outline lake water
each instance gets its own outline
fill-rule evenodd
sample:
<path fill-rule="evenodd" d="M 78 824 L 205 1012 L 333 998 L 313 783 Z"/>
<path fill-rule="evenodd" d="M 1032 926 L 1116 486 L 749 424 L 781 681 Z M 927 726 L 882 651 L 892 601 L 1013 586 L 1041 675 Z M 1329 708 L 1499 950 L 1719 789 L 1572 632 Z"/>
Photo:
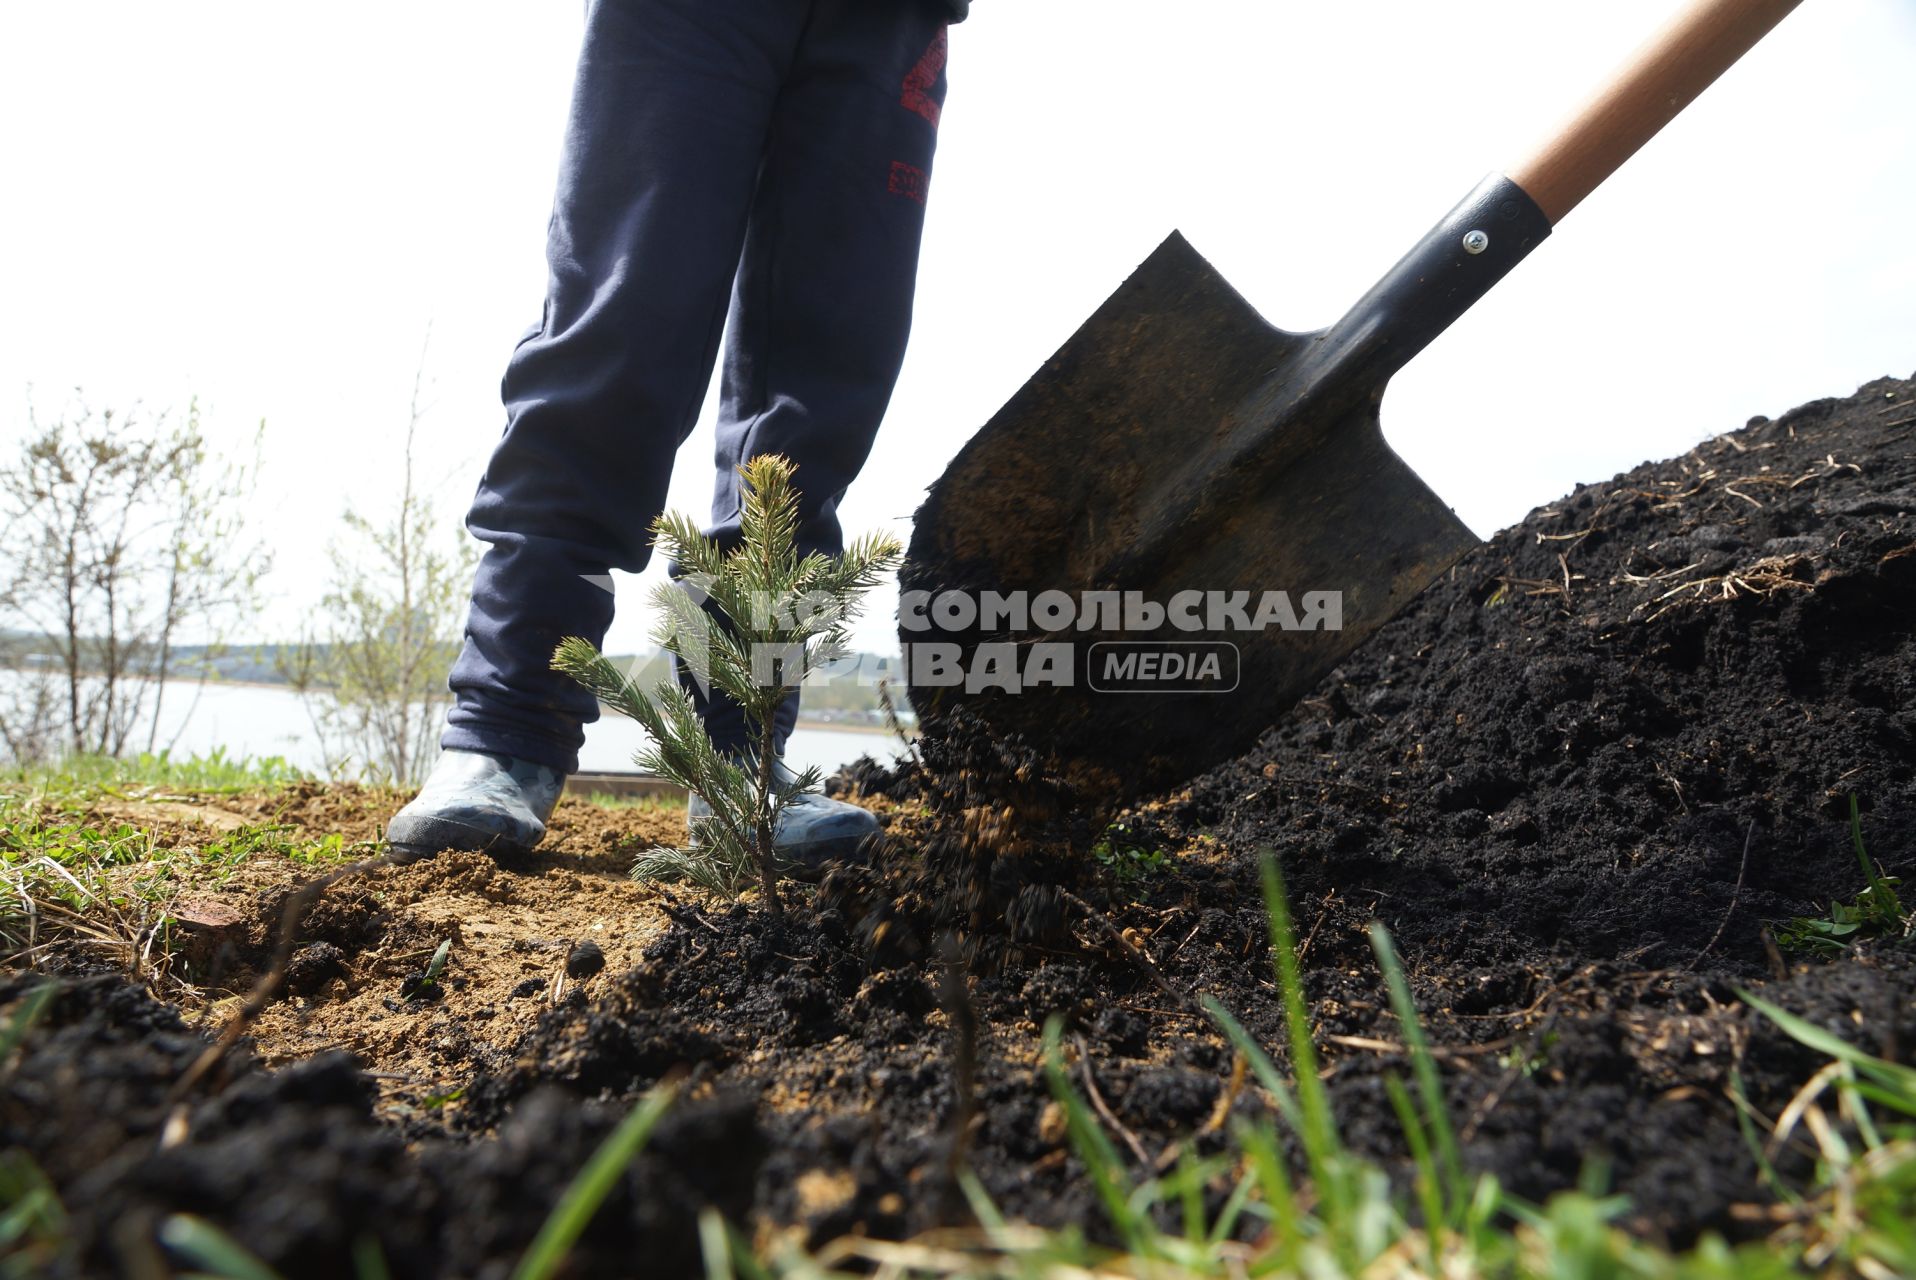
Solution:
<path fill-rule="evenodd" d="M 268 686 L 211 684 L 169 686 L 162 709 L 158 746 L 171 745 L 175 756 L 204 754 L 223 747 L 229 758 L 280 756 L 299 768 L 318 773 L 323 764 L 302 699 L 289 691 Z M 828 773 L 864 755 L 887 761 L 901 749 L 893 735 L 799 725 L 788 744 L 786 760 L 796 769 L 815 766 Z M 608 712 L 587 729 L 580 765 L 582 771 L 636 772 L 633 756 L 648 740 L 638 723 Z M 24 679 L 21 673 L 0 669 L 0 681 Z M 144 746 L 144 730 L 134 746 Z"/>

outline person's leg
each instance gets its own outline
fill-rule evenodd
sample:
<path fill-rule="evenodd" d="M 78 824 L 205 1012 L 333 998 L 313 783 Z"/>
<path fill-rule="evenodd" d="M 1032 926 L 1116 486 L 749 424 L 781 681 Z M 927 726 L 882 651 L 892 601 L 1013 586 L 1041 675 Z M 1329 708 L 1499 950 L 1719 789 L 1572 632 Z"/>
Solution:
<path fill-rule="evenodd" d="M 805 18 L 802 7 L 756 0 L 598 0 L 590 6 L 548 244 L 549 282 L 543 324 L 513 352 L 502 390 L 510 419 L 468 515 L 468 526 L 488 547 L 476 575 L 465 643 L 450 678 L 456 700 L 441 745 L 448 749 L 498 753 L 570 773 L 587 723 L 599 714 L 592 694 L 548 665 L 558 641 L 574 634 L 599 644 L 613 616 L 608 570 L 639 571 L 648 560 L 651 523 L 664 505 L 674 452 L 690 432 L 707 388 L 774 108 Z"/>
<path fill-rule="evenodd" d="M 909 334 L 926 197 L 946 84 L 945 6 L 927 0 L 817 0 L 779 103 L 732 299 L 716 453 L 717 480 L 709 535 L 729 545 L 739 538 L 739 463 L 759 454 L 779 453 L 793 461 L 800 496 L 800 550 L 836 553 L 843 549 L 837 506 L 867 458 L 899 373 Z M 711 706 L 694 690 L 715 742 L 728 747 L 744 744 L 746 727 L 737 708 L 722 698 Z M 796 695 L 780 710 L 780 741 L 790 734 L 799 703 Z"/>
<path fill-rule="evenodd" d="M 708 385 L 774 106 L 803 26 L 802 8 L 759 0 L 596 0 L 590 3 L 548 242 L 549 281 L 542 324 L 513 351 L 502 388 L 509 419 L 468 515 L 468 528 L 488 545 L 476 574 L 464 645 L 449 679 L 455 698 L 434 774 L 386 829 L 394 851 L 419 857 L 446 848 L 523 849 L 537 843 L 598 704 L 588 691 L 548 666 L 559 640 L 576 635 L 600 644 L 613 615 L 608 570 L 639 571 L 648 559 L 651 523 L 663 507 L 675 450 L 690 431 Z"/>

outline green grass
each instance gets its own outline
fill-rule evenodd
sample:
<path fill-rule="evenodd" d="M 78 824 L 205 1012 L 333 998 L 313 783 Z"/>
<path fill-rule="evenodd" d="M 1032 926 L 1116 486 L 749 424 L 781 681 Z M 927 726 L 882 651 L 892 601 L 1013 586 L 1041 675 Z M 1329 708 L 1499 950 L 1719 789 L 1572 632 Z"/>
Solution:
<path fill-rule="evenodd" d="M 273 859 L 316 868 L 365 852 L 336 833 L 314 837 L 276 822 L 252 823 L 227 831 L 209 829 L 191 839 L 164 839 L 150 826 L 97 813 L 100 803 L 182 802 L 210 796 L 270 790 L 302 777 L 279 760 L 233 760 L 219 753 L 176 761 L 162 754 L 123 760 L 94 757 L 72 758 L 57 768 L 19 770 L 0 778 L 0 961 L 16 963 L 50 945 L 75 943 L 143 960 L 132 967 L 148 978 L 166 969 L 177 919 L 169 912 L 183 885 L 216 885 L 248 860 Z"/>
<path fill-rule="evenodd" d="M 43 1172 L 23 1151 L 11 1149 L 0 1153 L 0 1280 L 12 1280 L 48 1274 L 57 1263 L 71 1265 L 74 1253 L 65 1206 Z"/>
<path fill-rule="evenodd" d="M 1849 797 L 1850 836 L 1865 885 L 1852 903 L 1833 902 L 1829 914 L 1821 917 L 1796 917 L 1778 927 L 1775 935 L 1778 946 L 1786 951 L 1827 957 L 1842 954 L 1856 941 L 1874 937 L 1908 937 L 1916 920 L 1906 910 L 1896 891 L 1901 880 L 1885 875 L 1867 853 L 1863 839 L 1857 798 L 1853 792 Z"/>
<path fill-rule="evenodd" d="M 48 945 L 75 942 L 121 954 L 144 954 L 147 964 L 133 966 L 145 976 L 163 969 L 172 952 L 177 919 L 170 910 L 184 886 L 216 886 L 245 861 L 268 858 L 312 868 L 364 854 L 336 833 L 315 838 L 297 834 L 294 827 L 268 822 L 225 832 L 211 832 L 199 843 L 162 844 L 154 830 L 127 822 L 96 822 L 14 797 L 0 796 L 0 962 L 17 963 Z"/>
<path fill-rule="evenodd" d="M 227 794 L 275 788 L 310 778 L 280 757 L 228 757 L 222 748 L 209 754 L 174 758 L 170 752 L 147 753 L 121 758 L 98 755 L 72 755 L 54 763 L 12 767 L 0 772 L 0 793 L 26 794 L 83 800 L 99 796 L 157 789 L 200 794 Z"/>

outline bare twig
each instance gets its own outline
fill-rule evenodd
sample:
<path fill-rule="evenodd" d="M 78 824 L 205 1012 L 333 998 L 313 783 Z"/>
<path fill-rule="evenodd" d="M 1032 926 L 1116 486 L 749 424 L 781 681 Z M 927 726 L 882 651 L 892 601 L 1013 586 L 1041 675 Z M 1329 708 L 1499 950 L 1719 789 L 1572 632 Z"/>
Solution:
<path fill-rule="evenodd" d="M 953 1032 L 953 1088 L 955 1097 L 946 1162 L 948 1189 L 955 1190 L 965 1164 L 977 1107 L 977 1067 L 979 1020 L 970 994 L 962 946 L 954 933 L 946 932 L 941 941 L 941 995 Z"/>
<path fill-rule="evenodd" d="M 1780 982 L 1788 977 L 1788 967 L 1773 936 L 1766 926 L 1760 930 L 1759 936 L 1764 948 L 1771 975 Z"/>
<path fill-rule="evenodd" d="M 1183 948 L 1202 928 L 1203 922 L 1201 918 L 1184 937 L 1167 952 L 1163 962 L 1167 964 L 1180 953 Z"/>
<path fill-rule="evenodd" d="M 1745 880 L 1756 820 L 1753 816 L 1748 826 L 1742 852 L 1738 875 L 1729 904 L 1724 915 L 1711 939 L 1686 966 L 1686 970 L 1694 970 L 1721 939 L 1737 907 Z"/>
<path fill-rule="evenodd" d="M 1109 1107 L 1099 1089 L 1091 1069 L 1089 1050 L 1081 1035 L 1074 1038 L 1078 1050 L 1080 1071 L 1089 1102 L 1100 1118 L 1124 1143 L 1141 1166 L 1150 1167 L 1152 1162 L 1137 1136 L 1120 1121 Z"/>
<path fill-rule="evenodd" d="M 722 932 L 699 912 L 696 908 L 682 902 L 669 892 L 661 892 L 661 907 L 671 919 L 683 924 L 694 924 L 717 936 L 723 937 Z"/>
<path fill-rule="evenodd" d="M 1220 1131 L 1226 1122 L 1246 1081 L 1248 1061 L 1240 1052 L 1233 1055 L 1232 1072 L 1205 1123 L 1191 1136 L 1195 1138 Z M 1183 1156 L 1186 1149 L 1186 1139 L 1179 1139 L 1171 1142 L 1162 1150 L 1153 1163 L 1154 1171 L 1161 1175 L 1176 1165 Z"/>
<path fill-rule="evenodd" d="M 1411 1052 L 1406 1044 L 1378 1038 L 1327 1034 L 1322 1037 L 1326 1042 L 1347 1048 L 1383 1054 L 1407 1055 Z M 1511 1041 L 1507 1038 L 1494 1042 L 1456 1046 L 1426 1046 L 1432 1057 L 1440 1059 L 1463 1059 L 1497 1052 L 1508 1047 Z"/>
<path fill-rule="evenodd" d="M 1129 1012 L 1156 1017 L 1189 1019 L 1209 1025 L 1210 1019 L 1204 1014 L 1183 1010 L 1172 1010 L 1132 1004 L 1120 1004 L 1116 1006 Z"/>
<path fill-rule="evenodd" d="M 1147 955 L 1127 938 L 1109 916 L 1068 890 L 1060 890 L 1061 897 L 1102 928 L 1127 956 L 1146 972 L 1161 990 L 1180 1002 L 1196 1008 L 1198 1004 L 1192 995 L 1173 984 Z"/>
<path fill-rule="evenodd" d="M 1298 959 L 1300 966 L 1308 954 L 1316 936 L 1329 914 L 1338 892 L 1334 887 L 1324 899 L 1317 917 L 1298 951 Z"/>

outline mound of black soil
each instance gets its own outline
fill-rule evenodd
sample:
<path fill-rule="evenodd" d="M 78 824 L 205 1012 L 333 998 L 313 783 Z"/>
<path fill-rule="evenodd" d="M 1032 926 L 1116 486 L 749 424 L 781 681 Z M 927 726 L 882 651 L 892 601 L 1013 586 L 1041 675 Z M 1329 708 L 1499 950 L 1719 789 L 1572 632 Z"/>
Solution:
<path fill-rule="evenodd" d="M 1388 922 L 1406 945 L 1431 958 L 1483 961 L 1486 946 L 1675 967 L 1695 962 L 1737 901 L 1737 915 L 1701 966 L 1754 974 L 1763 959 L 1757 923 L 1853 896 L 1861 880 L 1847 825 L 1848 796 L 1856 795 L 1871 853 L 1895 874 L 1916 863 L 1916 386 L 1884 379 L 1845 401 L 1821 400 L 1571 495 L 1505 531 L 1431 588 L 1246 757 L 1201 779 L 1172 807 L 1178 826 L 1279 849 L 1297 892 L 1353 899 Z"/>
<path fill-rule="evenodd" d="M 286 1277 L 332 1280 L 356 1274 L 355 1248 L 374 1242 L 395 1277 L 504 1277 L 530 1244 L 563 1189 L 626 1110 L 586 1103 L 551 1090 L 533 1094 L 486 1143 L 418 1142 L 374 1116 L 372 1083 L 346 1055 L 332 1053 L 274 1073 L 258 1069 L 242 1050 L 234 1053 L 208 1096 L 198 1092 L 176 1103 L 168 1093 L 207 1044 L 171 1010 L 115 975 L 67 980 L 37 1026 L 0 1099 L 0 1149 L 25 1151 L 62 1195 L 79 1253 L 40 1260 L 47 1275 L 166 1275 L 156 1231 L 166 1214 L 189 1213 L 214 1221 Z M 663 1276 L 697 1272 L 696 1214 L 711 1203 L 743 1216 L 763 1149 L 749 1100 L 734 1098 L 689 1103 L 668 1116 L 581 1241 L 578 1274 L 627 1274 L 636 1250 L 656 1262 Z M 45 978 L 15 974 L 0 983 L 0 1006 L 9 1005 Z"/>
<path fill-rule="evenodd" d="M 1274 853 L 1289 882 L 1314 1020 L 1341 1123 L 1352 1145 L 1401 1171 L 1407 1158 L 1382 1083 L 1404 1065 L 1365 929 L 1376 918 L 1396 935 L 1440 1060 L 1468 1163 L 1532 1198 L 1569 1186 L 1595 1157 L 1634 1203 L 1633 1228 L 1668 1241 L 1760 1231 L 1763 1192 L 1727 1093 L 1733 1070 L 1771 1115 L 1820 1063 L 1740 1004 L 1743 985 L 1878 1053 L 1907 1060 L 1916 1041 L 1916 958 L 1901 939 L 1867 943 L 1833 963 L 1778 955 L 1770 926 L 1861 889 L 1847 815 L 1854 794 L 1870 854 L 1893 876 L 1916 867 L 1916 384 L 1884 380 L 1579 491 L 1491 540 L 1360 651 L 1246 756 L 1133 813 L 1095 844 L 1020 744 L 931 743 L 929 779 L 865 769 L 844 784 L 899 800 L 884 863 L 792 900 L 790 916 L 680 903 L 638 967 L 547 1013 L 506 1068 L 474 1080 L 442 1133 L 383 1125 L 361 1074 L 337 1057 L 269 1075 L 242 1057 L 174 1122 L 165 1094 L 202 1042 L 152 1002 L 107 982 L 71 986 L 13 1066 L 0 1137 L 41 1163 L 71 1208 L 90 1271 L 128 1270 L 157 1213 L 207 1215 L 291 1276 L 349 1274 L 353 1243 L 377 1238 L 397 1275 L 499 1275 L 627 1101 L 669 1074 L 685 1073 L 688 1099 L 588 1233 L 580 1269 L 694 1273 L 693 1210 L 705 1202 L 760 1228 L 796 1225 L 814 1240 L 854 1231 L 893 1236 L 959 1217 L 946 1179 L 957 1149 L 1006 1211 L 1044 1223 L 1099 1220 L 1036 1061 L 1038 1025 L 1064 1015 L 1075 1083 L 1108 1109 L 1107 1129 L 1139 1168 L 1219 1146 L 1224 1115 L 1262 1110 L 1256 1091 L 1230 1094 L 1231 1056 L 1190 998 L 1212 992 L 1269 1046 L 1283 1042 L 1257 866 Z"/>

